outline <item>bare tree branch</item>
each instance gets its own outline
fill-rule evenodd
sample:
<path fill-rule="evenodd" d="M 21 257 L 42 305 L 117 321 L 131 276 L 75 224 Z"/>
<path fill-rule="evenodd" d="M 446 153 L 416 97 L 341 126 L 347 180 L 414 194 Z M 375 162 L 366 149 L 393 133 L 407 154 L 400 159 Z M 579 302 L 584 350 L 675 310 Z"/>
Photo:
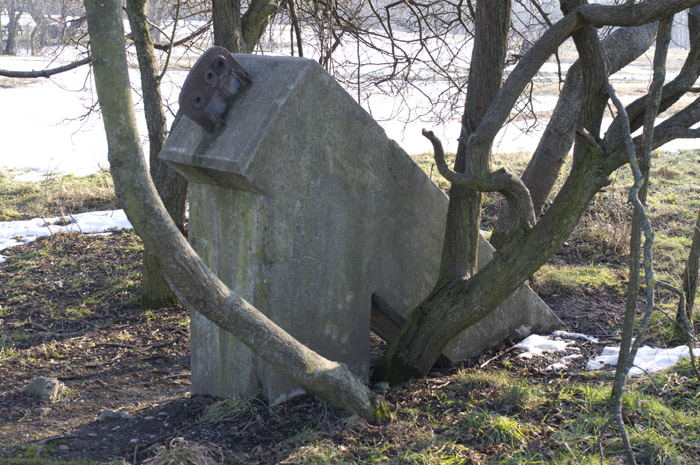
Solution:
<path fill-rule="evenodd" d="M 190 34 L 188 36 L 173 42 L 172 41 L 172 46 L 175 47 L 182 45 L 198 37 L 206 32 L 210 29 L 213 22 L 209 21 L 201 27 Z M 153 46 L 156 49 L 162 51 L 168 51 L 171 45 L 169 41 L 169 43 L 163 44 L 154 43 Z"/>
<path fill-rule="evenodd" d="M 89 63 L 92 61 L 92 57 L 88 55 L 88 57 L 66 65 L 55 68 L 42 70 L 24 71 L 0 70 L 0 76 L 14 78 L 48 78 L 54 75 L 72 70 Z"/>
<path fill-rule="evenodd" d="M 435 162 L 439 173 L 454 186 L 461 186 L 482 192 L 499 192 L 505 196 L 517 218 L 515 230 L 524 231 L 532 227 L 535 222 L 535 215 L 528 189 L 520 179 L 502 168 L 483 177 L 475 176 L 469 172 L 461 173 L 451 170 L 445 160 L 443 147 L 440 140 L 433 132 L 424 129 L 422 133 L 433 145 Z"/>

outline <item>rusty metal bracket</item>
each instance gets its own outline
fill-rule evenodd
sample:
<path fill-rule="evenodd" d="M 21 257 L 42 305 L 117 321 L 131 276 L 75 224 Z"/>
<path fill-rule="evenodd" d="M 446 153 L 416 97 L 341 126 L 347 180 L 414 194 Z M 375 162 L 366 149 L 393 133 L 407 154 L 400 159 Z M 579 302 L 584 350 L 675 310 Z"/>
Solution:
<path fill-rule="evenodd" d="M 212 46 L 197 60 L 187 77 L 180 93 L 179 102 L 182 112 L 210 133 L 220 126 L 224 124 L 223 115 L 228 105 L 241 86 L 251 83 L 251 79 L 243 68 L 225 48 L 218 46 Z"/>

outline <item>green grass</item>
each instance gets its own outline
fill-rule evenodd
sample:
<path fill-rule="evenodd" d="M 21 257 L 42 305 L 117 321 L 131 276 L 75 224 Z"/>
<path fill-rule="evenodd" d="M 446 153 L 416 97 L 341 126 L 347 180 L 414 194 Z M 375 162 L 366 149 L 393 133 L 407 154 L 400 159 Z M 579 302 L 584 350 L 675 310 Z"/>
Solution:
<path fill-rule="evenodd" d="M 73 214 L 96 210 L 115 209 L 117 204 L 113 189 L 113 184 L 110 173 L 105 170 L 98 173 L 86 176 L 46 174 L 41 182 L 16 182 L 11 179 L 21 173 L 0 168 L 0 221 L 21 220 L 42 217 L 68 217 Z"/>
<path fill-rule="evenodd" d="M 545 264 L 533 277 L 530 283 L 533 288 L 542 293 L 555 293 L 564 292 L 573 293 L 589 291 L 601 288 L 607 288 L 619 293 L 624 293 L 625 277 L 621 270 L 594 264 L 584 266 L 560 264 Z"/>

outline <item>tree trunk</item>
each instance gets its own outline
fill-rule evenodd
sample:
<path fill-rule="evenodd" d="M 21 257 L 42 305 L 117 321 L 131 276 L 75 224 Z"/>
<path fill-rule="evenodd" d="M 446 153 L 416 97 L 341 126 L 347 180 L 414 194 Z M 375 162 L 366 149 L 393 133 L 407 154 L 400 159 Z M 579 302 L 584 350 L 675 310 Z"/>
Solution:
<path fill-rule="evenodd" d="M 158 67 L 148 27 L 145 0 L 127 0 L 126 9 L 138 58 L 144 107 L 149 138 L 150 158 L 150 173 L 159 194 L 165 205 L 168 212 L 180 231 L 184 232 L 187 190 L 187 180 L 168 165 L 160 161 L 158 157 L 167 137 L 167 126 L 165 114 L 163 110 Z M 160 308 L 177 302 L 177 298 L 170 288 L 149 249 L 145 247 L 143 259 L 143 273 L 141 293 L 141 306 L 145 308 Z"/>
<path fill-rule="evenodd" d="M 274 0 L 252 0 L 245 14 L 241 16 L 241 0 L 212 0 L 212 12 L 214 35 L 214 45 L 222 46 L 232 53 L 251 53 L 257 45 L 264 32 L 270 17 L 278 10 Z"/>
<path fill-rule="evenodd" d="M 476 6 L 475 35 L 465 108 L 462 120 L 462 128 L 454 168 L 457 173 L 468 172 L 476 176 L 485 176 L 489 171 L 491 145 L 483 146 L 477 151 L 467 152 L 467 142 L 474 129 L 478 126 L 501 86 L 507 49 L 507 44 L 510 22 L 511 0 L 479 0 Z M 441 262 L 441 267 L 436 289 L 451 281 L 472 276 L 477 268 L 479 229 L 481 214 L 481 193 L 474 190 L 459 186 L 453 186 L 450 191 L 450 197 Z"/>
<path fill-rule="evenodd" d="M 230 291 L 205 265 L 192 249 L 170 218 L 162 203 L 148 174 L 137 131 L 127 68 L 120 0 L 85 0 L 96 88 L 107 136 L 109 160 L 117 195 L 136 231 L 154 255 L 182 301 L 191 309 L 200 312 L 220 327 L 232 333 L 265 360 L 277 368 L 300 387 L 326 400 L 334 406 L 356 413 L 369 421 L 379 421 L 388 418 L 388 408 L 383 399 L 372 392 L 343 365 L 323 358 L 294 339 L 251 305 Z"/>
<path fill-rule="evenodd" d="M 241 9 L 240 0 L 212 0 L 212 13 L 214 37 L 214 45 L 221 46 L 233 53 L 238 53 L 246 50 L 246 45 L 242 33 L 241 15 L 240 10 Z"/>
<path fill-rule="evenodd" d="M 567 76 L 551 118 L 533 155 L 521 178 L 529 189 L 536 215 L 539 215 L 557 180 L 560 170 L 573 143 L 582 105 L 583 87 L 581 61 L 577 60 L 569 69 Z M 601 42 L 608 64 L 608 75 L 613 74 L 643 54 L 652 45 L 657 29 L 656 22 L 636 27 L 618 29 Z M 490 240 L 493 247 L 500 248 L 507 242 L 511 232 L 511 218 L 510 207 L 506 204 L 499 216 Z M 619 47 L 622 42 L 626 47 Z"/>
<path fill-rule="evenodd" d="M 683 291 L 685 295 L 685 308 L 679 305 L 677 318 L 676 319 L 679 327 L 683 327 L 680 312 L 685 311 L 688 321 L 692 323 L 692 316 L 695 298 L 697 291 L 699 268 L 700 270 L 700 210 L 695 224 L 690 252 L 686 263 L 683 275 Z"/>
<path fill-rule="evenodd" d="M 9 22 L 7 27 L 8 29 L 8 33 L 6 45 L 4 53 L 8 55 L 16 55 L 17 38 L 19 26 L 19 20 L 23 10 L 23 6 L 19 6 L 19 11 L 17 11 L 17 4 L 16 0 L 10 0 L 8 7 L 8 16 Z"/>
<path fill-rule="evenodd" d="M 245 52 L 252 53 L 259 42 L 264 33 L 271 16 L 277 12 L 278 8 L 274 0 L 253 0 L 250 3 L 246 12 L 243 16 L 241 21 L 242 27 L 242 32 L 246 48 Z"/>

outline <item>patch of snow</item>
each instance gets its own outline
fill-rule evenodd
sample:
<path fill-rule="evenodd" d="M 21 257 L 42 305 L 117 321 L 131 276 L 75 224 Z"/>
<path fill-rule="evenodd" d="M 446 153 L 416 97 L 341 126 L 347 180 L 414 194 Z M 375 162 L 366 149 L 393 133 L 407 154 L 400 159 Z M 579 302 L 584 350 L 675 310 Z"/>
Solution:
<path fill-rule="evenodd" d="M 568 366 L 567 364 L 562 362 L 558 362 L 550 365 L 546 367 L 545 371 L 553 371 L 558 372 L 564 370 Z"/>
<path fill-rule="evenodd" d="M 531 332 L 532 326 L 522 325 L 520 327 L 516 328 L 516 333 L 521 337 L 526 337 L 532 334 L 532 330 Z"/>
<path fill-rule="evenodd" d="M 0 222 L 0 250 L 31 242 L 37 238 L 63 232 L 102 233 L 111 230 L 133 229 L 123 210 L 98 211 L 68 216 L 65 221 L 60 218 L 38 218 L 22 221 Z M 0 256 L 0 264 L 8 257 Z"/>
<path fill-rule="evenodd" d="M 12 173 L 10 181 L 13 182 L 41 182 L 46 180 L 46 175 L 36 170 L 31 170 L 24 172 L 17 172 L 17 174 Z"/>
<path fill-rule="evenodd" d="M 585 335 L 585 334 L 569 332 L 565 331 L 557 330 L 552 333 L 552 337 L 557 337 L 567 339 L 583 340 L 595 343 L 599 342 L 597 338 Z"/>
<path fill-rule="evenodd" d="M 638 376 L 644 374 L 663 370 L 672 367 L 680 360 L 689 356 L 689 349 L 685 346 L 680 346 L 673 348 L 656 348 L 644 346 L 639 348 L 632 367 L 629 373 L 630 376 Z M 598 370 L 602 369 L 606 366 L 616 366 L 619 354 L 619 347 L 605 347 L 601 355 L 588 362 L 586 370 Z M 695 348 L 694 353 L 700 357 L 700 348 Z"/>
<path fill-rule="evenodd" d="M 569 345 L 573 344 L 573 342 L 561 340 L 562 339 L 556 340 L 549 336 L 544 336 L 533 334 L 514 346 L 514 347 L 526 351 L 518 355 L 522 358 L 529 358 L 540 355 L 545 352 L 553 352 L 566 350 Z"/>

